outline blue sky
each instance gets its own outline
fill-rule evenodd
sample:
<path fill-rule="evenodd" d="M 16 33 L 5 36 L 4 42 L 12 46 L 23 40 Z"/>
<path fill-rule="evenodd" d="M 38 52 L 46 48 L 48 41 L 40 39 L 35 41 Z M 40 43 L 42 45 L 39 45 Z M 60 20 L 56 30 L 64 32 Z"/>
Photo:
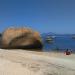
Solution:
<path fill-rule="evenodd" d="M 12 26 L 19 27 L 31 27 L 33 29 L 38 31 L 42 33 L 47 32 L 62 33 L 60 34 L 69 33 L 75 33 L 75 0 L 0 0 L 0 32 L 1 32 L 5 29 Z"/>

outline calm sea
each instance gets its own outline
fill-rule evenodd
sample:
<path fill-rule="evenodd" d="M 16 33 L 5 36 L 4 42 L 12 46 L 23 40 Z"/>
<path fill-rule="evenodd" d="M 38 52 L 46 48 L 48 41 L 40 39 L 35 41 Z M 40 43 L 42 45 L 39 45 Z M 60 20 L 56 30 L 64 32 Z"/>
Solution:
<path fill-rule="evenodd" d="M 44 39 L 43 43 L 44 47 L 43 48 L 44 51 L 51 51 L 57 49 L 60 51 L 65 51 L 66 49 L 73 50 L 71 51 L 75 52 L 75 39 L 74 39 L 71 37 L 62 36 L 60 37 L 56 37 L 54 38 L 52 43 L 47 43 Z"/>

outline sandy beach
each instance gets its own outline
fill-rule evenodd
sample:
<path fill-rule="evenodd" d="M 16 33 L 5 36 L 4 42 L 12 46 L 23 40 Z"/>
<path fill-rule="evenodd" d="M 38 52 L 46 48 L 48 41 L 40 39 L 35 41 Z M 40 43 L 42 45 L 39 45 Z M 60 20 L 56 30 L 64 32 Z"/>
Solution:
<path fill-rule="evenodd" d="M 0 75 L 75 75 L 75 55 L 73 54 L 72 54 L 68 56 L 67 57 L 64 53 L 48 52 L 40 52 L 21 50 L 8 50 L 0 49 Z"/>

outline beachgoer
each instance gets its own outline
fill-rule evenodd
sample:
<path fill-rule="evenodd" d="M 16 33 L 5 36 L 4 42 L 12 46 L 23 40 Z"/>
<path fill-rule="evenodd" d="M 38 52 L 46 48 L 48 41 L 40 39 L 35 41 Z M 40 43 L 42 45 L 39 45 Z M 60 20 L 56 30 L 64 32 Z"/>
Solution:
<path fill-rule="evenodd" d="M 65 55 L 70 55 L 72 53 L 67 49 L 65 53 L 67 54 Z"/>

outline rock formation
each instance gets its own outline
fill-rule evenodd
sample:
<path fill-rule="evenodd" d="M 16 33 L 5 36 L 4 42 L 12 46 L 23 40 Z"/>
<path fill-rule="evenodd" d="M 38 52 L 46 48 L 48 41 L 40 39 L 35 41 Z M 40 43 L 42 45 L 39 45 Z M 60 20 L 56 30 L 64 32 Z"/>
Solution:
<path fill-rule="evenodd" d="M 0 32 L 0 49 L 2 46 L 2 34 Z"/>
<path fill-rule="evenodd" d="M 42 43 L 39 33 L 30 29 L 24 28 L 10 28 L 6 29 L 3 33 L 2 38 L 2 48 L 3 48 L 7 49 L 5 48 L 9 49 L 7 48 L 12 49 L 42 49 Z"/>

